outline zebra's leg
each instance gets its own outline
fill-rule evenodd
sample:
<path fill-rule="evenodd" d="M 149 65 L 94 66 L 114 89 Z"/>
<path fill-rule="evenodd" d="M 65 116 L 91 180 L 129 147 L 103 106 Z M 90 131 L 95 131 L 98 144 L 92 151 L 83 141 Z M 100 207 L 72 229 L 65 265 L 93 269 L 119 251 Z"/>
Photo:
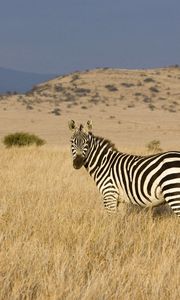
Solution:
<path fill-rule="evenodd" d="M 111 192 L 113 191 L 107 191 L 103 193 L 103 201 L 105 209 L 109 212 L 117 212 L 117 210 L 119 202 L 118 203 L 119 194 L 115 191 Z"/>
<path fill-rule="evenodd" d="M 161 203 L 160 205 L 152 207 L 152 216 L 155 217 L 167 215 L 169 215 L 173 213 L 171 208 L 170 207 L 167 202 L 163 202 L 165 203 Z"/>
<path fill-rule="evenodd" d="M 176 192 L 172 192 L 167 190 L 164 192 L 164 196 L 165 200 L 171 208 L 173 212 L 179 216 L 180 218 L 180 191 Z"/>
<path fill-rule="evenodd" d="M 180 196 L 179 194 L 179 198 L 173 199 L 171 199 L 167 200 L 167 202 L 175 214 L 177 214 L 180 218 Z"/>

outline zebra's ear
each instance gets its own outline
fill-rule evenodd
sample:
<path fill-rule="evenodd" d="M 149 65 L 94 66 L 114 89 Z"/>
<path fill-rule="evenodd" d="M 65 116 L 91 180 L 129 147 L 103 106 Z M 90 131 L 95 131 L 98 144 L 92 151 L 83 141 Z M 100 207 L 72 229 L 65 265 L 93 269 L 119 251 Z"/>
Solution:
<path fill-rule="evenodd" d="M 92 120 L 88 120 L 87 123 L 87 128 L 88 132 L 91 132 L 92 130 Z"/>
<path fill-rule="evenodd" d="M 71 131 L 74 131 L 76 128 L 75 122 L 76 121 L 72 120 L 68 122 L 69 128 Z"/>

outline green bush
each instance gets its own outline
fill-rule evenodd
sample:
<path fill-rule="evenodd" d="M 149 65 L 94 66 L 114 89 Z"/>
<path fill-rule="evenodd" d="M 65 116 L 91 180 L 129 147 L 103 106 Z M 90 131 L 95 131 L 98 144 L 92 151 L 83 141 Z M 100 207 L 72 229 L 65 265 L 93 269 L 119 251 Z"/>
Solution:
<path fill-rule="evenodd" d="M 17 133 L 10 134 L 4 137 L 3 142 L 4 143 L 6 147 L 19 146 L 29 146 L 34 144 L 38 146 L 45 144 L 45 140 L 44 140 L 33 134 L 31 134 L 24 132 L 15 132 Z"/>
<path fill-rule="evenodd" d="M 147 144 L 146 147 L 149 152 L 154 153 L 158 153 L 163 151 L 160 145 L 160 141 L 157 140 L 153 140 Z"/>
<path fill-rule="evenodd" d="M 117 91 L 118 91 L 117 87 L 111 84 L 108 84 L 104 86 L 108 89 L 108 90 L 112 92 Z"/>

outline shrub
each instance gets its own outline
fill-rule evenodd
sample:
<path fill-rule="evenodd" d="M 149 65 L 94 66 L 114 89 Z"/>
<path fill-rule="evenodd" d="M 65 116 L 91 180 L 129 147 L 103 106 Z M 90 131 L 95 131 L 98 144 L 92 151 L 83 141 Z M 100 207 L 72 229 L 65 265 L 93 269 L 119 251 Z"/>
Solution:
<path fill-rule="evenodd" d="M 155 105 L 154 105 L 151 103 L 148 105 L 149 109 L 153 111 L 155 109 L 156 109 Z"/>
<path fill-rule="evenodd" d="M 44 144 L 45 144 L 45 140 L 44 140 L 33 134 L 31 134 L 24 132 L 15 132 L 17 133 L 10 134 L 4 137 L 3 142 L 6 147 L 19 146 L 29 146 L 35 144 L 36 146 L 40 146 Z"/>
<path fill-rule="evenodd" d="M 145 95 L 144 96 L 143 101 L 146 103 L 150 103 L 152 101 L 151 98 Z"/>
<path fill-rule="evenodd" d="M 63 92 L 65 88 L 63 87 L 61 83 L 59 84 L 55 84 L 54 88 L 55 92 Z"/>
<path fill-rule="evenodd" d="M 153 140 L 149 142 L 146 146 L 147 150 L 150 152 L 155 153 L 162 152 L 162 148 L 160 146 L 160 141 L 158 140 Z"/>
<path fill-rule="evenodd" d="M 88 88 L 76 88 L 74 91 L 80 96 L 84 96 L 92 91 Z"/>
<path fill-rule="evenodd" d="M 50 112 L 53 114 L 57 116 L 61 115 L 61 111 L 60 108 L 55 108 Z"/>
<path fill-rule="evenodd" d="M 124 82 L 122 83 L 121 84 L 121 85 L 127 88 L 132 87 L 135 85 L 132 83 L 128 83 Z"/>
<path fill-rule="evenodd" d="M 33 110 L 33 106 L 29 104 L 27 104 L 26 109 L 31 110 Z"/>
<path fill-rule="evenodd" d="M 117 91 L 118 91 L 117 87 L 111 84 L 107 84 L 109 85 L 105 85 L 105 86 L 108 90 L 112 92 Z"/>
<path fill-rule="evenodd" d="M 71 82 L 75 81 L 79 79 L 80 79 L 80 78 L 79 74 L 74 74 L 73 73 Z"/>
<path fill-rule="evenodd" d="M 148 77 L 144 79 L 144 82 L 148 82 L 146 83 L 150 82 L 154 82 L 156 81 L 152 78 L 150 77 Z"/>
<path fill-rule="evenodd" d="M 143 94 L 139 92 L 137 92 L 133 95 L 137 96 L 141 96 Z"/>
<path fill-rule="evenodd" d="M 152 92 L 158 93 L 159 91 L 157 87 L 153 86 L 148 89 Z"/>

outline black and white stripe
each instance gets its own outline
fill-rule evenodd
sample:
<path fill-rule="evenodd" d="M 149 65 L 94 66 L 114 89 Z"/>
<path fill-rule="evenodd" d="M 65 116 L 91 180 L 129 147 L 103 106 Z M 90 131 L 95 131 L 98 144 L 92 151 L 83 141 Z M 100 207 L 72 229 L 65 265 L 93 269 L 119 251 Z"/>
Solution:
<path fill-rule="evenodd" d="M 180 216 L 180 152 L 176 151 L 172 151 L 148 156 L 140 156 L 125 154 L 118 151 L 111 142 L 103 138 L 99 137 L 93 135 L 90 130 L 92 126 L 90 122 L 87 123 L 87 130 L 85 130 L 81 124 L 77 129 L 73 120 L 69 125 L 74 134 L 71 139 L 71 146 L 73 158 L 73 166 L 77 169 L 84 165 L 84 166 L 93 178 L 99 190 L 102 194 L 105 208 L 111 211 L 116 211 L 119 202 L 125 202 L 135 204 L 144 207 L 150 207 L 157 206 L 163 203 L 167 203 L 178 216 Z"/>

